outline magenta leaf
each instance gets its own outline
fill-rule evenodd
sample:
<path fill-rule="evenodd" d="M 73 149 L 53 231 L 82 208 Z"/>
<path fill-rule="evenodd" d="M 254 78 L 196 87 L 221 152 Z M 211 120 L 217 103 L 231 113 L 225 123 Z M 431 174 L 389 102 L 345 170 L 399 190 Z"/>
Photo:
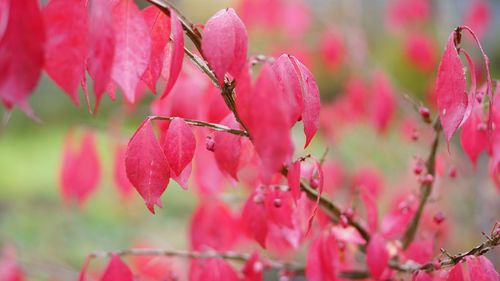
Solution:
<path fill-rule="evenodd" d="M 302 161 L 298 160 L 291 165 L 288 171 L 287 177 L 288 185 L 290 189 L 292 195 L 295 201 L 297 201 L 300 197 L 301 192 L 300 187 L 300 176 L 301 162 Z"/>
<path fill-rule="evenodd" d="M 244 281 L 262 281 L 263 279 L 263 272 L 265 268 L 264 264 L 260 259 L 258 252 L 254 251 L 250 257 L 245 263 L 242 269 L 243 277 L 244 275 Z"/>
<path fill-rule="evenodd" d="M 466 262 L 469 269 L 470 280 L 481 281 L 496 281 L 500 279 L 500 274 L 496 271 L 494 266 L 490 260 L 484 256 L 479 256 L 475 257 L 466 258 Z"/>
<path fill-rule="evenodd" d="M 122 261 L 118 255 L 113 254 L 107 266 L 105 271 L 101 277 L 99 281 L 133 281 L 134 277 L 132 272 L 128 266 Z"/>
<path fill-rule="evenodd" d="M 455 31 L 450 36 L 439 67 L 435 92 L 437 99 L 437 105 L 441 122 L 447 142 L 449 142 L 463 120 L 466 110 L 468 102 L 466 91 L 466 81 L 463 66 L 454 43 Z"/>
<path fill-rule="evenodd" d="M 266 248 L 266 238 L 268 233 L 267 214 L 266 208 L 264 204 L 265 197 L 260 191 L 256 191 L 249 196 L 243 208 L 241 216 L 241 220 L 244 228 L 248 236 L 249 236 L 258 242 L 262 246 L 260 247 Z"/>
<path fill-rule="evenodd" d="M 224 260 L 219 258 L 210 258 L 206 259 L 196 259 L 191 261 L 189 269 L 189 280 L 192 281 L 240 281 L 237 272 L 233 269 L 231 265 Z"/>
<path fill-rule="evenodd" d="M 186 166 L 192 161 L 196 147 L 196 141 L 191 129 L 187 123 L 182 118 L 174 118 L 170 123 L 162 146 L 170 168 L 176 176 L 179 176 Z"/>
<path fill-rule="evenodd" d="M 156 93 L 156 83 L 160 77 L 162 70 L 165 52 L 165 48 L 169 40 L 169 36 L 171 28 L 170 19 L 165 13 L 155 6 L 153 5 L 144 9 L 142 12 L 144 18 L 152 41 L 151 52 L 148 66 L 142 77 L 142 79 L 148 87 L 153 93 Z"/>
<path fill-rule="evenodd" d="M 224 82 L 224 76 L 227 72 L 235 78 L 238 77 L 246 62 L 248 43 L 248 37 L 246 28 L 241 20 L 237 15 L 233 9 L 225 9 L 218 12 L 208 20 L 204 28 L 202 42 L 202 50 L 204 56 L 214 71 L 217 78 L 222 86 Z"/>
<path fill-rule="evenodd" d="M 240 136 L 225 132 L 215 132 L 214 137 L 214 155 L 218 165 L 221 170 L 231 176 L 233 179 L 238 180 L 237 174 L 239 166 L 241 151 L 241 136 Z M 231 128 L 239 129 L 239 124 L 234 117 L 235 116 L 231 113 L 220 123 Z"/>
<path fill-rule="evenodd" d="M 134 103 L 136 99 L 136 91 L 142 76 L 146 70 L 149 64 L 151 49 L 151 39 L 148 27 L 140 11 L 133 0 L 120 0 L 113 10 L 113 20 L 116 37 L 116 45 L 112 71 L 112 79 L 119 85 L 123 91 L 124 95 L 130 103 Z"/>
<path fill-rule="evenodd" d="M 481 152 L 488 150 L 489 144 L 488 134 L 487 130 L 487 126 L 485 122 L 482 122 L 480 113 L 477 109 L 473 109 L 471 114 L 463 125 L 460 137 L 460 140 L 462 148 L 469 158 L 475 168 L 477 160 Z"/>
<path fill-rule="evenodd" d="M 75 200 L 79 205 L 82 205 L 96 188 L 99 183 L 101 176 L 100 165 L 96 147 L 94 135 L 92 131 L 86 131 L 83 136 L 80 144 L 76 145 L 71 133 L 66 137 L 63 154 L 63 158 L 61 166 L 61 176 L 60 180 L 62 196 L 66 201 L 71 201 Z M 85 170 L 85 174 L 81 172 Z"/>
<path fill-rule="evenodd" d="M 50 0 L 43 10 L 44 21 L 46 29 L 47 39 L 45 50 L 45 69 L 50 77 L 68 94 L 76 105 L 79 105 L 78 94 L 78 88 L 85 75 L 85 64 L 87 49 L 87 27 L 88 23 L 87 14 L 86 1 L 82 0 Z"/>
<path fill-rule="evenodd" d="M 170 92 L 178 78 L 180 74 L 181 69 L 184 55 L 184 37 L 183 28 L 181 23 L 176 14 L 174 10 L 170 10 L 171 18 L 171 34 L 173 42 L 171 44 L 167 45 L 168 51 L 166 55 L 166 60 L 168 63 L 169 68 L 168 71 L 168 77 L 166 77 L 167 83 L 163 92 L 162 97 L 163 99 Z"/>
<path fill-rule="evenodd" d="M 388 262 L 390 258 L 389 254 L 386 248 L 384 239 L 378 234 L 371 235 L 371 237 L 367 247 L 366 254 L 366 261 L 369 271 L 371 275 L 374 279 L 379 279 L 382 275 L 387 266 Z"/>
<path fill-rule="evenodd" d="M 155 136 L 151 122 L 148 117 L 140 126 L 130 140 L 127 148 L 125 161 L 126 171 L 128 178 L 144 200 L 149 210 L 154 214 L 154 205 L 161 207 L 161 201 L 160 197 L 167 187 L 169 180 L 169 173 L 170 169 L 167 160 L 161 147 Z"/>
<path fill-rule="evenodd" d="M 28 116 L 35 118 L 33 111 L 27 102 L 27 99 L 36 86 L 39 79 L 44 62 L 44 47 L 46 38 L 43 20 L 38 4 L 38 0 L 18 0 L 14 1 L 9 1 L 8 12 L 0 12 L 2 16 L 8 15 L 6 21 L 2 17 L 0 24 L 3 30 L 0 39 L 0 99 L 8 109 L 15 105 L 22 109 Z"/>
<path fill-rule="evenodd" d="M 336 238 L 330 234 L 328 235 L 322 235 L 314 240 L 308 250 L 307 257 L 305 274 L 308 280 L 313 281 L 333 281 L 337 280 L 337 275 L 339 259 Z"/>
<path fill-rule="evenodd" d="M 89 19 L 87 65 L 87 69 L 91 78 L 93 79 L 93 89 L 95 97 L 95 105 L 94 112 L 97 111 L 102 96 L 105 91 L 110 92 L 114 101 L 114 91 L 108 90 L 112 84 L 111 77 L 115 52 L 116 39 L 113 24 L 113 18 L 109 16 L 112 11 L 112 6 L 110 2 L 106 1 L 92 0 L 91 5 Z"/>
<path fill-rule="evenodd" d="M 129 180 L 127 176 L 125 165 L 126 151 L 126 146 L 122 145 L 115 148 L 114 168 L 113 173 L 115 186 L 116 186 L 120 194 L 125 198 L 129 197 L 129 196 L 133 190 L 133 187 Z"/>

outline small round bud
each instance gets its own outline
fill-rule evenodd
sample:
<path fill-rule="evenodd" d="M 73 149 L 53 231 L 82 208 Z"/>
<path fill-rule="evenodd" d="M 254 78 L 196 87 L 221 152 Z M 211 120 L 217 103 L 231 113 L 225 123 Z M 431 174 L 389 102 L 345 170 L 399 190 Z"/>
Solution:
<path fill-rule="evenodd" d="M 350 208 L 346 209 L 343 213 L 343 215 L 347 217 L 348 218 L 352 219 L 354 216 L 354 212 L 352 208 Z"/>
<path fill-rule="evenodd" d="M 339 224 L 340 222 L 340 224 L 343 228 L 347 228 L 349 226 L 349 222 L 347 217 L 346 216 L 342 214 L 340 217 Z"/>
<path fill-rule="evenodd" d="M 451 167 L 448 174 L 450 178 L 456 178 L 457 174 L 457 170 L 456 167 L 452 166 L 454 167 Z"/>
<path fill-rule="evenodd" d="M 419 135 L 417 130 L 416 129 L 414 130 L 413 131 L 411 135 L 411 138 L 413 141 L 417 141 L 419 139 Z"/>
<path fill-rule="evenodd" d="M 431 184 L 434 180 L 434 179 L 433 175 L 429 174 L 426 175 L 421 177 L 420 179 L 420 183 L 424 185 L 429 184 Z"/>
<path fill-rule="evenodd" d="M 273 203 L 274 207 L 279 208 L 282 206 L 282 199 L 280 198 L 275 198 L 273 201 Z"/>
<path fill-rule="evenodd" d="M 423 106 L 420 106 L 418 109 L 419 112 L 421 116 L 425 122 L 430 122 L 430 112 L 428 108 Z"/>
<path fill-rule="evenodd" d="M 413 169 L 413 173 L 416 175 L 420 175 L 423 172 L 424 168 L 425 167 L 421 164 L 423 163 L 418 162 L 417 165 L 416 163 Z"/>
<path fill-rule="evenodd" d="M 319 184 L 319 179 L 317 178 L 313 178 L 312 180 L 311 178 L 310 184 L 311 188 L 316 189 L 318 188 L 320 183 Z"/>
<path fill-rule="evenodd" d="M 437 260 L 433 262 L 433 267 L 437 270 L 441 269 L 441 262 L 438 260 Z"/>
<path fill-rule="evenodd" d="M 477 129 L 479 132 L 483 132 L 487 130 L 487 124 L 484 122 L 479 122 L 481 123 L 477 124 Z"/>
<path fill-rule="evenodd" d="M 212 136 L 207 136 L 206 139 L 206 149 L 213 152 L 215 148 L 215 142 Z"/>
<path fill-rule="evenodd" d="M 433 219 L 435 223 L 439 225 L 440 224 L 445 220 L 445 216 L 444 213 L 440 212 L 438 212 L 438 213 L 434 215 Z"/>

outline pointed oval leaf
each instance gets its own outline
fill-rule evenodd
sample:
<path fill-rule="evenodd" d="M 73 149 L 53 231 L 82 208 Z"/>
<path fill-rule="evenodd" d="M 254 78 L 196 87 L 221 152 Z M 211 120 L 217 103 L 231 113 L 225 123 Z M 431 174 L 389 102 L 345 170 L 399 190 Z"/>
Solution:
<path fill-rule="evenodd" d="M 288 171 L 287 178 L 289 188 L 294 199 L 296 202 L 300 197 L 301 192 L 300 189 L 300 177 L 301 161 L 295 161 L 290 167 Z"/>
<path fill-rule="evenodd" d="M 170 169 L 167 160 L 161 147 L 154 134 L 151 121 L 148 117 L 140 126 L 128 143 L 125 160 L 126 171 L 128 178 L 144 200 L 149 210 L 154 214 L 154 205 L 161 207 L 161 201 L 160 197 L 167 187 L 169 180 Z"/>
<path fill-rule="evenodd" d="M 479 156 L 482 152 L 487 150 L 489 145 L 488 133 L 486 127 L 486 123 L 484 123 L 484 128 L 481 128 L 482 122 L 480 113 L 476 110 L 473 109 L 473 111 L 469 117 L 463 125 L 460 137 L 460 140 L 462 148 L 469 158 L 474 167 L 476 166 L 477 160 Z"/>
<path fill-rule="evenodd" d="M 122 261 L 118 255 L 113 254 L 107 266 L 105 271 L 101 277 L 99 281 L 133 281 L 134 277 L 132 272 L 128 266 Z"/>
<path fill-rule="evenodd" d="M 79 105 L 78 94 L 78 88 L 85 75 L 85 64 L 87 49 L 87 29 L 88 23 L 87 14 L 86 1 L 82 0 L 52 0 L 43 8 L 43 13 L 47 36 L 47 40 L 45 48 L 45 68 L 50 78 L 68 94 L 76 105 Z"/>
<path fill-rule="evenodd" d="M 366 260 L 367 265 L 370 273 L 373 278 L 379 279 L 382 275 L 387 266 L 388 262 L 390 258 L 389 254 L 386 248 L 384 239 L 378 234 L 374 234 L 376 235 L 372 235 L 368 244 L 366 252 L 367 253 Z"/>
<path fill-rule="evenodd" d="M 189 269 L 189 280 L 192 281 L 240 281 L 237 273 L 232 266 L 228 264 L 225 260 L 218 258 L 210 258 L 206 259 L 196 259 L 191 261 Z"/>
<path fill-rule="evenodd" d="M 15 105 L 22 109 L 27 115 L 34 118 L 34 114 L 31 108 L 27 102 L 28 97 L 37 85 L 44 62 L 44 56 L 45 32 L 43 20 L 37 0 L 17 0 L 15 1 L 9 1 L 9 11 L 4 15 L 8 15 L 7 22 L 1 23 L 4 27 L 3 33 L 0 43 L 0 98 L 4 104 L 9 109 Z"/>
<path fill-rule="evenodd" d="M 167 47 L 166 62 L 167 60 L 169 68 L 168 71 L 168 77 L 166 77 L 167 84 L 166 85 L 162 95 L 162 98 L 168 95 L 171 90 L 175 84 L 180 74 L 182 66 L 184 55 L 184 33 L 182 24 L 174 10 L 170 10 L 171 18 L 171 31 L 172 41 Z"/>
<path fill-rule="evenodd" d="M 165 136 L 164 142 L 162 146 L 169 164 L 170 168 L 176 176 L 179 176 L 186 166 L 192 161 L 196 147 L 196 141 L 191 129 L 187 123 L 182 118 L 174 118 L 170 123 L 169 127 Z"/>
<path fill-rule="evenodd" d="M 240 136 L 225 132 L 215 132 L 214 137 L 215 146 L 214 147 L 214 155 L 218 165 L 221 170 L 226 173 L 230 175 L 233 179 L 238 180 L 237 176 L 239 165 L 241 153 L 241 136 Z M 234 117 L 235 116 L 231 113 L 220 123 L 231 128 L 239 128 L 239 124 Z"/>
<path fill-rule="evenodd" d="M 462 121 L 467 108 L 468 100 L 466 92 L 466 81 L 462 63 L 454 44 L 455 31 L 449 37 L 439 68 L 436 83 L 435 94 L 437 98 L 437 105 L 441 122 L 447 143 L 449 142 L 455 132 L 458 128 Z"/>
<path fill-rule="evenodd" d="M 204 56 L 214 71 L 217 78 L 222 86 L 224 82 L 224 76 L 227 72 L 234 77 L 238 77 L 246 62 L 248 43 L 248 37 L 246 28 L 241 20 L 237 15 L 233 9 L 225 9 L 218 12 L 208 20 L 204 28 L 202 42 L 202 50 Z"/>
<path fill-rule="evenodd" d="M 142 76 L 149 64 L 151 48 L 151 37 L 146 23 L 134 0 L 120 0 L 113 10 L 113 19 L 116 38 L 115 53 L 112 71 L 112 78 L 121 88 L 125 96 L 130 103 L 134 103 L 136 99 L 136 91 Z"/>
<path fill-rule="evenodd" d="M 306 276 L 309 281 L 333 281 L 337 280 L 338 262 L 339 258 L 338 256 L 337 241 L 333 235 L 322 235 L 314 240 L 308 250 L 306 265 Z"/>

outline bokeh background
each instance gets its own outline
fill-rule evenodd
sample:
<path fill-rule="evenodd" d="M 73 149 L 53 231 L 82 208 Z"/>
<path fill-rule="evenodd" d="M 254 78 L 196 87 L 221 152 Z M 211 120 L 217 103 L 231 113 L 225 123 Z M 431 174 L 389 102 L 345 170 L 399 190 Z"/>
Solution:
<path fill-rule="evenodd" d="M 75 107 L 67 97 L 45 74 L 29 102 L 42 121 L 35 123 L 17 109 L 10 113 L 0 108 L 0 243 L 13 246 L 18 260 L 31 280 L 74 280 L 87 254 L 96 250 L 113 250 L 145 245 L 160 248 L 183 249 L 189 248 L 187 237 L 190 215 L 198 199 L 193 191 L 184 191 L 172 182 L 163 197 L 164 207 L 153 216 L 149 213 L 137 193 L 125 199 L 119 193 L 113 180 L 113 144 L 108 136 L 112 130 L 126 141 L 149 111 L 148 103 L 154 98 L 150 94 L 132 111 L 125 108 L 120 98 L 112 103 L 106 96 L 97 115 L 91 117 L 85 106 Z M 383 72 L 389 78 L 396 96 L 396 112 L 385 133 L 380 133 L 363 120 L 346 124 L 347 114 L 325 115 L 322 120 L 323 132 L 306 152 L 298 150 L 298 154 L 312 153 L 319 157 L 328 145 L 328 158 L 340 163 L 347 178 L 363 167 L 377 168 L 383 177 L 384 195 L 379 209 L 388 210 L 393 195 L 406 188 L 416 193 L 417 184 L 411 172 L 414 155 L 426 156 L 425 128 L 420 133 L 423 141 L 411 141 L 404 125 L 408 117 L 418 120 L 413 108 L 401 95 L 408 94 L 430 106 L 433 114 L 435 110 L 429 102 L 440 56 L 450 33 L 456 26 L 471 21 L 471 12 L 477 3 L 484 3 L 488 9 L 473 16 L 473 23 L 479 25 L 481 40 L 490 59 L 493 79 L 500 77 L 500 1 L 428 0 L 428 11 L 391 10 L 396 0 L 296 0 L 283 1 L 292 8 L 287 11 L 262 12 L 263 22 L 269 13 L 274 19 L 275 28 L 269 28 L 253 15 L 244 13 L 241 1 L 172 0 L 194 22 L 203 23 L 218 10 L 228 7 L 235 7 L 249 27 L 251 55 L 288 52 L 297 56 L 313 70 L 321 90 L 322 99 L 325 104 L 332 104 L 349 90 L 349 80 L 369 81 L 374 72 Z M 482 155 L 475 171 L 459 147 L 459 142 L 456 137 L 452 142 L 449 154 L 441 145 L 443 172 L 430 208 L 444 212 L 451 226 L 444 247 L 452 253 L 470 248 L 483 239 L 481 231 L 488 233 L 500 214 L 500 195 L 488 176 L 488 158 Z M 64 137 L 73 128 L 91 128 L 96 129 L 103 176 L 98 189 L 82 208 L 63 203 L 60 195 L 59 175 Z M 417 36 L 425 37 L 428 52 L 412 60 L 407 41 Z M 463 43 L 481 67 L 482 63 L 477 49 L 467 35 Z M 488 255 L 500 271 L 500 252 L 496 250 Z M 226 199 L 236 201 L 243 199 L 239 191 L 231 191 Z M 457 168 L 457 178 L 450 179 L 447 170 Z M 332 32 L 331 42 L 323 42 L 327 32 Z M 302 139 L 299 128 L 296 132 L 297 143 Z M 95 261 L 95 267 L 103 266 L 104 260 Z M 332 199 L 342 205 L 341 196 Z M 146 2 L 138 1 L 143 8 Z"/>

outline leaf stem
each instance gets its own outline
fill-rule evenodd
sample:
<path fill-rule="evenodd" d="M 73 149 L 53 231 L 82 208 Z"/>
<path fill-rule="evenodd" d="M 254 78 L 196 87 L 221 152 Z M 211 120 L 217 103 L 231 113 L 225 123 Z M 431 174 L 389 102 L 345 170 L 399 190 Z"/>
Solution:
<path fill-rule="evenodd" d="M 249 137 L 249 135 L 247 131 L 236 129 L 231 128 L 224 125 L 219 124 L 215 123 L 211 123 L 198 120 L 184 118 L 176 117 L 153 116 L 152 116 L 147 117 L 152 120 L 170 121 L 176 118 L 178 118 L 184 120 L 187 124 L 195 126 L 202 127 L 210 128 L 214 130 L 219 131 L 230 133 L 235 135 Z"/>

